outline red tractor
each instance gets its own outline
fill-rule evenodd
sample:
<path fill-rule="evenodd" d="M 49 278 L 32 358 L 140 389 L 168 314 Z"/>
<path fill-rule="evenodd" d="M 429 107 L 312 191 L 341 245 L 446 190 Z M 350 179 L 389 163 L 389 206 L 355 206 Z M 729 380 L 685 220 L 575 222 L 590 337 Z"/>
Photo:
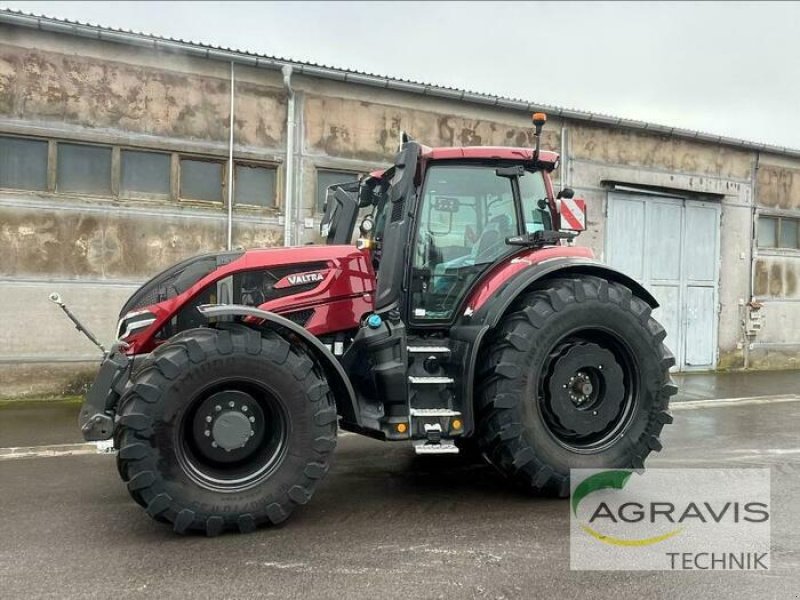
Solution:
<path fill-rule="evenodd" d="M 411 442 L 417 454 L 455 453 L 467 446 L 477 447 L 483 457 L 523 488 L 561 497 L 568 495 L 571 467 L 641 469 L 648 454 L 661 449 L 660 432 L 672 420 L 667 403 L 676 390 L 668 373 L 675 360 L 664 345 L 665 331 L 650 315 L 657 301 L 633 279 L 595 260 L 590 250 L 570 244 L 581 224 L 580 203 L 567 188 L 555 196 L 550 177 L 559 155 L 538 149 L 544 115 L 536 114 L 535 149 L 490 147 L 428 148 L 404 136 L 393 166 L 353 184 L 331 186 L 321 229 L 326 245 L 219 252 L 190 258 L 158 274 L 136 291 L 121 310 L 117 342 L 108 354 L 82 408 L 80 422 L 86 440 L 114 440 L 119 472 L 134 499 L 154 518 L 171 523 L 177 532 L 250 531 L 263 524 L 284 522 L 296 505 L 306 504 L 329 467 L 339 428 L 387 441 Z M 352 244 L 360 212 L 359 240 Z"/>

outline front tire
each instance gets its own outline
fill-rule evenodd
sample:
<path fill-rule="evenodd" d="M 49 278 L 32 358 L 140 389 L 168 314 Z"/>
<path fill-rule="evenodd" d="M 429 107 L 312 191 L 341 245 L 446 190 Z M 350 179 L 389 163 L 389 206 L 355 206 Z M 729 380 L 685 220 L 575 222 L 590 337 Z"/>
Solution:
<path fill-rule="evenodd" d="M 304 350 L 271 331 L 259 332 L 241 325 L 228 325 L 221 329 L 201 328 L 183 332 L 158 348 L 134 376 L 132 385 L 120 401 L 118 469 L 133 498 L 152 518 L 172 523 L 176 532 L 199 531 L 213 536 L 229 529 L 247 533 L 266 523 L 276 524 L 286 520 L 296 505 L 307 503 L 320 479 L 327 473 L 331 454 L 335 446 L 337 416 L 333 396 L 319 368 Z"/>
<path fill-rule="evenodd" d="M 673 422 L 668 409 L 669 398 L 677 391 L 668 373 L 675 360 L 663 343 L 666 332 L 651 316 L 651 308 L 623 285 L 587 276 L 573 279 L 555 279 L 519 299 L 496 329 L 482 354 L 478 385 L 478 442 L 485 456 L 502 472 L 526 489 L 561 497 L 568 496 L 570 468 L 643 468 L 646 456 L 662 448 L 659 435 L 664 425 Z"/>

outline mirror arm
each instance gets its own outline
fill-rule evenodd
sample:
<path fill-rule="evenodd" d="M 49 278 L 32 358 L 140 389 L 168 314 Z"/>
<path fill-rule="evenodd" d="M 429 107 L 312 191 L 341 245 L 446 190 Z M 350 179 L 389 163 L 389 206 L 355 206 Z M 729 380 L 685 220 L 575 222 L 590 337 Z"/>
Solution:
<path fill-rule="evenodd" d="M 538 248 L 550 245 L 556 245 L 562 240 L 573 240 L 578 234 L 574 232 L 543 230 L 528 234 L 510 237 L 505 240 L 508 245 Z"/>

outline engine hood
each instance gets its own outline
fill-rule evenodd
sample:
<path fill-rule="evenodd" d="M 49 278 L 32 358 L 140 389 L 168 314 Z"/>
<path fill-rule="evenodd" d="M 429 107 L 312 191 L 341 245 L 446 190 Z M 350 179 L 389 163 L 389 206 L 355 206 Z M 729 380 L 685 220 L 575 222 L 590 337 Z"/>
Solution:
<path fill-rule="evenodd" d="M 150 351 L 156 334 L 161 340 L 189 327 L 202 326 L 207 322 L 196 309 L 201 304 L 239 304 L 252 306 L 289 316 L 297 314 L 299 323 L 305 325 L 302 315 L 316 313 L 319 320 L 341 316 L 342 312 L 331 307 L 352 308 L 352 299 L 358 299 L 360 310 L 348 310 L 352 318 L 336 325 L 341 328 L 356 322 L 363 307 L 371 304 L 375 278 L 368 252 L 357 249 L 353 246 L 310 246 L 259 249 L 207 254 L 185 260 L 156 275 L 132 295 L 121 311 L 118 335 L 127 332 L 126 343 L 135 343 L 140 351 Z M 318 323 L 317 329 L 326 329 L 323 323 Z"/>

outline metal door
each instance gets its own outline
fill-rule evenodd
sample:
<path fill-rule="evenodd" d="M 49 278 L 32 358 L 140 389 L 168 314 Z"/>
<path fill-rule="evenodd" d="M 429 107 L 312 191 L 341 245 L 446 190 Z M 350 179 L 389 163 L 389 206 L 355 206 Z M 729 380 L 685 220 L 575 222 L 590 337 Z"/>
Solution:
<path fill-rule="evenodd" d="M 676 358 L 676 366 L 679 370 L 708 369 L 715 367 L 717 342 L 717 296 L 720 208 L 718 204 L 646 194 L 615 193 L 609 194 L 606 240 L 606 259 L 609 264 L 626 272 L 647 287 L 661 304 L 654 314 L 668 332 L 666 343 Z"/>

